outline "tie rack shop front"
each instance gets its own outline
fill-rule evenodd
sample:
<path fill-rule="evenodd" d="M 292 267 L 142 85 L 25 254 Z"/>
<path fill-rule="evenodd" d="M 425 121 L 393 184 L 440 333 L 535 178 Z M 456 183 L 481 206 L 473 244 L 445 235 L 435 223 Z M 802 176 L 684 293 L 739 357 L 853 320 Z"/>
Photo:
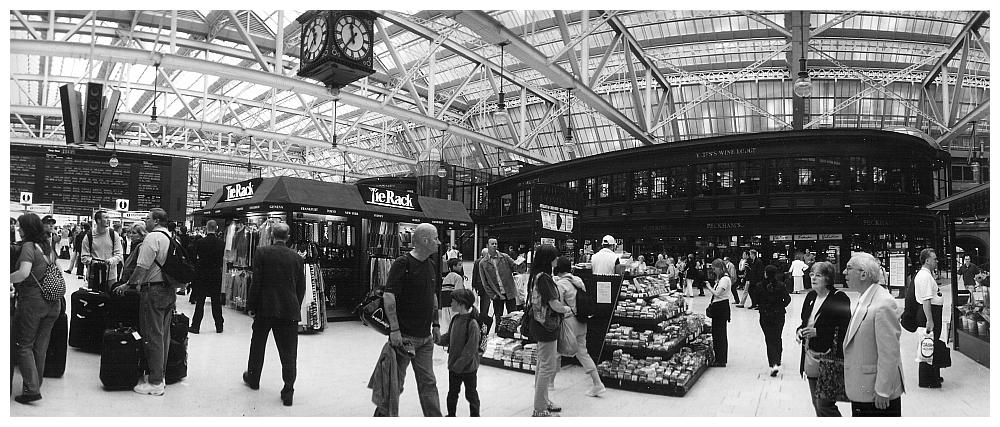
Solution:
<path fill-rule="evenodd" d="M 253 253 L 257 247 L 271 244 L 269 229 L 277 222 L 287 223 L 290 228 L 289 246 L 304 257 L 308 291 L 302 305 L 301 331 L 321 331 L 328 321 L 358 320 L 355 310 L 370 289 L 384 286 L 391 260 L 413 249 L 412 234 L 418 224 L 430 223 L 436 226 L 441 238 L 450 230 L 472 229 L 473 223 L 461 202 L 419 196 L 413 192 L 367 186 L 324 182 L 292 177 L 254 179 L 224 186 L 206 203 L 206 208 L 194 213 L 202 220 L 215 219 L 223 231 L 226 244 L 223 283 L 227 304 L 230 308 L 246 310 L 245 294 L 251 278 Z"/>

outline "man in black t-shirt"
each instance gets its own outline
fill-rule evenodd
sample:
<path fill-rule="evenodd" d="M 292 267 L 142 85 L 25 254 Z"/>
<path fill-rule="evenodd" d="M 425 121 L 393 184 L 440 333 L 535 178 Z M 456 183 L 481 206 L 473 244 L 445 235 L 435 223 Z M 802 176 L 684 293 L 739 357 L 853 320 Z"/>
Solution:
<path fill-rule="evenodd" d="M 431 254 L 436 254 L 440 243 L 436 227 L 430 224 L 419 224 L 411 235 L 414 249 L 393 261 L 388 274 L 386 287 L 383 295 L 385 309 L 390 325 L 389 343 L 398 350 L 396 357 L 401 383 L 405 376 L 407 366 L 412 362 L 421 405 L 424 416 L 441 416 L 439 397 L 433 367 L 433 347 L 440 337 L 440 326 L 436 321 L 438 311 L 436 293 L 437 274 Z"/>

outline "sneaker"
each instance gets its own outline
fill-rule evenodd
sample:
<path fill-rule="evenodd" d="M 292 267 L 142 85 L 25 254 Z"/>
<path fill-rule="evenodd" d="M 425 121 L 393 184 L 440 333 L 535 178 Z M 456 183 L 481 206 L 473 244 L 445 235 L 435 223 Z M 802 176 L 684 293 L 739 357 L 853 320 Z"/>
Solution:
<path fill-rule="evenodd" d="M 532 417 L 560 417 L 560 415 L 547 411 L 533 411 Z"/>
<path fill-rule="evenodd" d="M 149 383 L 144 383 L 137 384 L 133 389 L 134 392 L 141 394 L 157 396 L 162 396 L 165 391 L 165 384 L 163 383 L 156 385 Z"/>
<path fill-rule="evenodd" d="M 770 376 L 772 377 L 776 377 L 777 376 L 779 372 L 779 368 L 776 366 L 775 366 L 771 368 Z"/>
<path fill-rule="evenodd" d="M 594 397 L 598 397 L 604 393 L 606 392 L 606 388 L 602 385 L 592 387 L 586 394 L 587 396 Z"/>

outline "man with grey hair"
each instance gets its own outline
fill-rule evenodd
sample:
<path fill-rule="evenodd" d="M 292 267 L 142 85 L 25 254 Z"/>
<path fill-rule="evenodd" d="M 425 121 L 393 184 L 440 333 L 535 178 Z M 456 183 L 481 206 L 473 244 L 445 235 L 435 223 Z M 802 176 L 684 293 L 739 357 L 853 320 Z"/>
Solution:
<path fill-rule="evenodd" d="M 280 222 L 270 227 L 274 244 L 257 249 L 252 259 L 253 281 L 247 293 L 247 312 L 253 319 L 247 371 L 243 373 L 243 382 L 254 391 L 258 389 L 263 365 L 268 335 L 273 334 L 282 367 L 283 387 L 280 394 L 283 406 L 292 406 L 295 380 L 297 375 L 297 359 L 298 323 L 301 319 L 300 309 L 306 290 L 303 258 L 285 244 L 290 234 L 288 225 Z"/>
<path fill-rule="evenodd" d="M 206 236 L 193 243 L 193 260 L 196 265 L 196 275 L 192 285 L 192 298 L 196 304 L 189 332 L 197 334 L 200 332 L 200 326 L 204 313 L 205 298 L 211 298 L 211 307 L 217 333 L 223 333 L 222 299 L 221 294 L 222 270 L 225 242 L 216 235 L 218 227 L 216 221 L 211 220 L 206 223 Z"/>
<path fill-rule="evenodd" d="M 113 291 L 122 296 L 127 288 L 139 287 L 140 296 L 139 317 L 139 332 L 142 337 L 149 370 L 148 380 L 139 382 L 133 389 L 136 393 L 149 395 L 160 396 L 165 393 L 164 375 L 170 338 L 170 324 L 176 301 L 175 289 L 162 273 L 161 266 L 166 262 L 171 243 L 171 239 L 166 228 L 168 220 L 166 211 L 160 208 L 152 208 L 144 219 L 148 233 L 138 249 L 135 268 L 126 283 L 118 286 Z"/>
<path fill-rule="evenodd" d="M 421 407 L 424 417 L 442 417 L 433 366 L 433 353 L 434 343 L 440 340 L 440 326 L 436 321 L 438 311 L 436 282 L 437 274 L 431 255 L 437 253 L 440 243 L 436 227 L 425 223 L 417 226 L 413 233 L 412 240 L 414 247 L 411 251 L 393 261 L 387 276 L 386 286 L 383 295 L 385 312 L 390 324 L 389 342 L 396 350 L 397 366 L 400 384 L 404 381 L 407 366 L 412 362 Z M 376 416 L 389 415 L 380 412 L 377 407 Z"/>
<path fill-rule="evenodd" d="M 862 293 L 854 310 L 843 342 L 844 352 L 845 386 L 847 396 L 852 403 L 852 413 L 854 417 L 869 416 L 901 416 L 901 396 L 904 390 L 899 344 L 901 329 L 896 302 L 887 289 L 877 284 L 881 274 L 881 268 L 877 259 L 865 252 L 857 252 L 852 256 L 843 272 L 848 287 Z"/>

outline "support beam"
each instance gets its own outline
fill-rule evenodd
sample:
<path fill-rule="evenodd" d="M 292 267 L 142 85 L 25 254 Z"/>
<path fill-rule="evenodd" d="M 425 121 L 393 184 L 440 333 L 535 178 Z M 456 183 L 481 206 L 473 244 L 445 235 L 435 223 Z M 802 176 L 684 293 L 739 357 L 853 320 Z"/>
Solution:
<path fill-rule="evenodd" d="M 958 135 L 960 131 L 973 122 L 980 120 L 989 115 L 990 100 L 988 98 L 964 117 L 958 120 L 952 128 L 937 139 L 939 145 L 945 146 Z"/>
<path fill-rule="evenodd" d="M 579 44 L 595 32 L 605 23 L 612 18 L 616 16 L 617 12 L 613 11 L 606 11 L 596 19 L 596 22 L 590 23 L 590 28 L 584 28 L 578 36 L 567 43 L 558 51 L 549 58 L 550 64 L 553 64 L 558 61 L 578 44 Z M 562 11 L 557 10 L 553 12 L 563 16 Z M 564 17 L 562 22 L 566 22 Z"/>
<path fill-rule="evenodd" d="M 617 32 L 611 42 L 608 46 L 598 66 L 589 80 L 589 86 L 593 88 L 603 72 L 612 54 L 617 50 L 618 44 L 622 39 L 622 33 Z"/>
<path fill-rule="evenodd" d="M 974 12 L 971 19 L 966 24 L 956 37 L 943 56 L 932 66 L 931 70 L 923 80 L 922 86 L 928 87 L 940 73 L 942 68 L 956 55 L 962 46 L 967 40 L 966 36 L 973 31 L 977 31 L 989 18 L 991 14 L 987 11 Z"/>
<path fill-rule="evenodd" d="M 85 25 L 92 19 L 94 19 L 95 14 L 94 10 L 87 14 L 87 15 L 74 25 L 74 27 L 64 35 L 61 41 L 67 41 L 73 36 Z"/>
<path fill-rule="evenodd" d="M 550 80 L 557 86 L 564 88 L 573 88 L 576 97 L 623 129 L 630 135 L 645 145 L 651 145 L 655 143 L 656 139 L 637 124 L 619 111 L 606 100 L 593 91 L 588 85 L 578 80 L 559 66 L 547 64 L 548 58 L 529 43 L 519 37 L 489 15 L 481 11 L 460 11 L 453 18 L 483 38 L 486 42 L 495 44 L 504 41 L 510 41 L 508 51 L 523 62 L 539 72 Z"/>
<path fill-rule="evenodd" d="M 966 74 L 969 54 L 969 37 L 968 34 L 962 48 L 963 51 L 954 89 L 954 93 L 952 101 L 951 111 L 949 115 L 950 121 L 948 122 L 949 126 L 954 126 L 958 116 L 958 112 L 964 92 L 963 85 L 964 78 Z"/>
<path fill-rule="evenodd" d="M 253 39 L 247 31 L 247 30 L 242 27 L 235 13 L 230 10 L 226 11 L 232 25 L 232 26 L 236 28 L 238 32 L 243 38 L 244 43 L 248 46 L 252 53 L 263 70 L 270 72 L 271 70 L 271 65 L 264 57 Z M 249 15 L 247 19 L 249 20 Z"/>
<path fill-rule="evenodd" d="M 564 44 L 568 45 L 572 42 L 564 14 L 561 10 L 553 10 L 555 17 Z M 584 80 L 579 63 L 575 50 L 571 49 L 568 51 L 569 57 L 569 63 L 573 72 L 579 80 Z M 550 57 L 547 62 L 548 66 L 552 66 L 556 62 Z"/>
<path fill-rule="evenodd" d="M 633 104 L 633 109 L 636 120 L 641 127 L 646 121 L 644 111 L 644 106 L 638 84 L 638 76 L 636 72 L 632 55 L 630 49 L 625 49 L 625 58 L 626 64 L 630 78 L 629 78 L 631 85 L 631 96 Z M 645 126 L 643 130 L 647 129 Z"/>
<path fill-rule="evenodd" d="M 861 12 L 849 12 L 841 15 L 827 22 L 816 28 L 809 33 L 809 38 L 813 38 L 816 37 L 827 30 L 848 20 L 859 14 Z"/>
<path fill-rule="evenodd" d="M 20 11 L 16 10 L 11 10 L 17 20 L 22 24 L 24 28 L 35 40 L 39 40 L 44 39 L 29 23 L 24 15 Z"/>
<path fill-rule="evenodd" d="M 784 35 L 786 38 L 791 38 L 793 33 L 769 19 L 754 11 L 741 10 L 737 11 L 751 19 L 760 23 Z"/>
<path fill-rule="evenodd" d="M 609 21 L 609 25 L 614 29 L 617 35 L 624 38 L 626 44 L 625 47 L 631 50 L 635 57 L 647 70 L 651 70 L 654 78 L 663 91 L 670 91 L 670 84 L 660 71 L 653 59 L 648 56 L 639 43 L 631 34 L 626 26 L 616 17 L 612 17 Z M 610 46 L 614 47 L 614 41 Z"/>

